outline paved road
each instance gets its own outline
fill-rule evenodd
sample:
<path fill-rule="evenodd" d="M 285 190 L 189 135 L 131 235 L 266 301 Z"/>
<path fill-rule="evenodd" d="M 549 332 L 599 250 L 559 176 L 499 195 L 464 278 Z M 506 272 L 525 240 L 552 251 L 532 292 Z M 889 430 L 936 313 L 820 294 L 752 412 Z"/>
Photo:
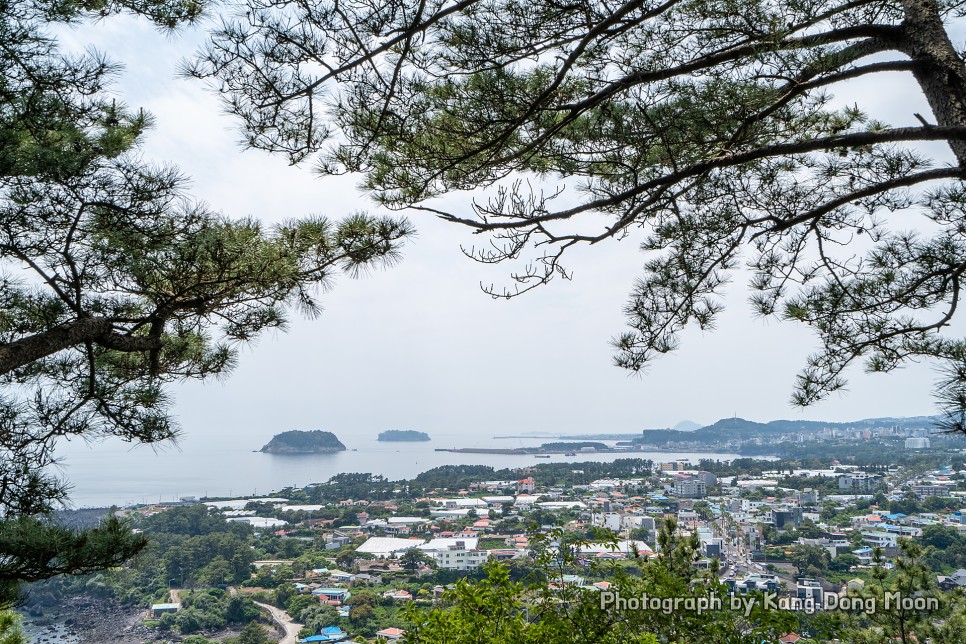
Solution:
<path fill-rule="evenodd" d="M 276 623 L 285 630 L 285 636 L 280 640 L 279 644 L 297 644 L 297 635 L 304 625 L 294 622 L 289 614 L 285 611 L 271 605 L 262 603 L 255 601 L 256 605 L 268 611 Z"/>

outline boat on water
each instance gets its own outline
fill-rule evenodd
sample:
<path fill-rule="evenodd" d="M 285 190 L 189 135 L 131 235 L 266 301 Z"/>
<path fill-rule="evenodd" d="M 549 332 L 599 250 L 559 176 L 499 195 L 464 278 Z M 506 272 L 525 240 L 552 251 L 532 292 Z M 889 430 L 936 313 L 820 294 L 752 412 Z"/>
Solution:
<path fill-rule="evenodd" d="M 550 455 L 548 454 L 537 454 L 536 453 L 535 458 L 550 458 Z"/>
<path fill-rule="evenodd" d="M 576 456 L 576 452 L 574 451 L 567 451 L 569 452 L 565 452 L 565 456 Z"/>

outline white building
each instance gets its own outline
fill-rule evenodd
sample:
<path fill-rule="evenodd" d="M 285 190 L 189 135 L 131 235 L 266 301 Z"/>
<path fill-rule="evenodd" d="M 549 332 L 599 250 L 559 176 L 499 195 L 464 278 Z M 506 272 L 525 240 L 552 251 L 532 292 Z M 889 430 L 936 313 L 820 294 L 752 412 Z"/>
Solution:
<path fill-rule="evenodd" d="M 474 537 L 443 538 L 439 537 L 432 539 L 428 542 L 419 546 L 420 550 L 428 552 L 430 551 L 446 549 L 459 543 L 462 543 L 466 549 L 473 550 L 477 549 L 479 539 Z"/>
<path fill-rule="evenodd" d="M 620 532 L 622 525 L 622 515 L 614 512 L 605 512 L 603 513 L 595 513 L 592 517 L 592 524 L 596 526 L 605 528 L 615 532 Z"/>
<path fill-rule="evenodd" d="M 441 498 L 433 500 L 436 504 L 445 508 L 486 508 L 488 504 L 485 499 L 467 497 L 463 498 Z M 509 497 L 512 503 L 512 497 Z"/>
<path fill-rule="evenodd" d="M 395 516 L 387 518 L 387 526 L 408 526 L 421 524 L 429 522 L 428 518 L 416 517 Z"/>
<path fill-rule="evenodd" d="M 396 534 L 409 532 L 411 528 L 430 522 L 430 520 L 422 517 L 388 517 L 385 529 L 387 532 Z"/>
<path fill-rule="evenodd" d="M 461 508 L 445 509 L 440 508 L 440 509 L 430 509 L 430 515 L 434 517 L 455 518 L 457 519 L 469 516 L 470 508 Z"/>
<path fill-rule="evenodd" d="M 578 509 L 585 509 L 587 505 L 580 501 L 575 500 L 573 501 L 549 501 L 536 503 L 541 508 L 553 511 L 559 510 Z"/>
<path fill-rule="evenodd" d="M 702 498 L 706 496 L 706 490 L 707 486 L 704 480 L 696 477 L 680 477 L 674 481 L 674 494 L 679 497 L 688 498 Z"/>
<path fill-rule="evenodd" d="M 855 472 L 850 474 L 841 474 L 838 478 L 838 486 L 839 490 L 851 490 L 859 492 L 865 492 L 874 491 L 882 481 L 882 477 L 879 475 L 860 472 Z"/>
<path fill-rule="evenodd" d="M 692 510 L 688 510 L 680 510 L 677 514 L 677 521 L 679 526 L 684 529 L 696 529 L 700 524 L 700 516 Z"/>
<path fill-rule="evenodd" d="M 499 496 L 483 496 L 482 499 L 487 504 L 490 506 L 497 506 L 505 504 L 513 504 L 516 498 L 512 496 L 501 495 Z"/>
<path fill-rule="evenodd" d="M 394 557 L 407 550 L 419 546 L 425 542 L 421 539 L 405 539 L 390 537 L 372 537 L 357 548 L 356 552 L 368 553 L 373 555 L 378 558 L 385 558 Z"/>
<path fill-rule="evenodd" d="M 888 548 L 893 548 L 897 547 L 897 541 L 900 535 L 896 533 L 881 531 L 862 531 L 862 537 L 863 543 L 873 547 Z"/>
<path fill-rule="evenodd" d="M 932 496 L 946 496 L 949 492 L 949 488 L 945 486 L 936 484 L 925 484 L 912 485 L 913 492 L 921 498 L 924 498 Z"/>
<path fill-rule="evenodd" d="M 655 522 L 653 517 L 645 515 L 638 515 L 624 514 L 621 519 L 621 528 L 629 530 L 634 529 L 645 528 L 652 531 L 655 529 Z"/>
<path fill-rule="evenodd" d="M 524 494 L 533 494 L 535 491 L 535 483 L 533 477 L 526 477 L 517 482 L 517 493 L 521 495 Z"/>
<path fill-rule="evenodd" d="M 476 549 L 477 539 L 460 539 L 456 540 L 442 539 L 435 539 L 421 548 L 435 559 L 439 568 L 451 570 L 474 570 L 484 563 L 489 557 L 489 551 Z"/>
<path fill-rule="evenodd" d="M 247 516 L 242 517 L 237 517 L 227 518 L 226 521 L 246 523 L 257 529 L 260 528 L 275 528 L 288 525 L 288 522 L 283 520 L 269 517 Z"/>
<path fill-rule="evenodd" d="M 296 505 L 283 505 L 278 509 L 283 512 L 315 512 L 323 510 L 326 506 L 319 504 L 300 504 Z"/>

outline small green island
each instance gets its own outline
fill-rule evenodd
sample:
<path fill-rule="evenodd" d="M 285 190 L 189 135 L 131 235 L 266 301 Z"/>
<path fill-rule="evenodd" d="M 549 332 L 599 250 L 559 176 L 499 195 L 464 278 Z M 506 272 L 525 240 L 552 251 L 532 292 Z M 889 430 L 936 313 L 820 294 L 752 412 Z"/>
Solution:
<path fill-rule="evenodd" d="M 379 434 L 377 441 L 431 441 L 429 435 L 424 432 L 412 430 L 387 430 Z"/>
<path fill-rule="evenodd" d="M 332 453 L 346 450 L 345 446 L 333 433 L 319 430 L 304 431 L 300 430 L 291 430 L 275 435 L 270 441 L 259 450 L 264 453 L 285 454 L 310 453 Z"/>

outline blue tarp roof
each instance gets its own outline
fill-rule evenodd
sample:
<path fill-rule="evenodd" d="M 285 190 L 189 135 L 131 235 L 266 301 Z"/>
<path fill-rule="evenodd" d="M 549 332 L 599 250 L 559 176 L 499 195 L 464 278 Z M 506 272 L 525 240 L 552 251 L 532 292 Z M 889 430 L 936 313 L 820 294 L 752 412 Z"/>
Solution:
<path fill-rule="evenodd" d="M 322 633 L 308 637 L 298 641 L 307 643 L 322 642 L 337 642 L 345 639 L 349 635 L 338 627 L 332 626 L 324 628 Z"/>

